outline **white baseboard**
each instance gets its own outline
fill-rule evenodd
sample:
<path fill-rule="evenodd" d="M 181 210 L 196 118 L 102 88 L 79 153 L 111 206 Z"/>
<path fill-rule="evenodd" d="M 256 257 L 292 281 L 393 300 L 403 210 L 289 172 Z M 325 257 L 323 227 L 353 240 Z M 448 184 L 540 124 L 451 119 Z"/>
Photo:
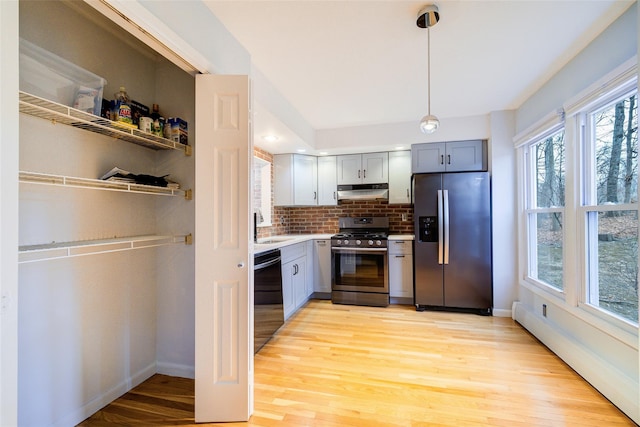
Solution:
<path fill-rule="evenodd" d="M 536 314 L 523 304 L 516 302 L 513 307 L 514 319 L 543 343 L 616 406 L 638 424 L 640 422 L 637 379 L 630 378 L 610 363 L 598 356 L 581 342 L 576 339 L 575 335 L 544 319 Z"/>
<path fill-rule="evenodd" d="M 512 317 L 512 310 L 504 309 L 498 309 L 494 308 L 492 311 L 493 316 L 498 317 Z"/>
<path fill-rule="evenodd" d="M 71 425 L 76 425 L 83 421 L 136 386 L 142 383 L 156 373 L 156 364 L 152 363 L 146 367 L 127 378 L 115 386 L 101 394 L 70 414 L 52 424 L 53 427 L 67 427 Z"/>
<path fill-rule="evenodd" d="M 173 363 L 157 362 L 157 373 L 172 376 L 184 378 L 195 379 L 195 367 L 192 365 L 175 364 Z"/>

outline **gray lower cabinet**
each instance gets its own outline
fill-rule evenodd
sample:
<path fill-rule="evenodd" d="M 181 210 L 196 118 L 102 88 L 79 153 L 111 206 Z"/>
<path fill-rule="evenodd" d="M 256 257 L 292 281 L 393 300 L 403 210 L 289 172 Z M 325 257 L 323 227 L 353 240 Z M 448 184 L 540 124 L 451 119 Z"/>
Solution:
<path fill-rule="evenodd" d="M 413 242 L 410 240 L 389 240 L 388 258 L 389 274 L 389 287 L 391 303 L 413 304 Z"/>
<path fill-rule="evenodd" d="M 285 320 L 295 313 L 296 310 L 307 302 L 309 295 L 307 284 L 307 256 L 306 243 L 300 243 L 287 246 L 281 248 L 282 264 L 282 274 L 283 296 L 284 314 Z"/>

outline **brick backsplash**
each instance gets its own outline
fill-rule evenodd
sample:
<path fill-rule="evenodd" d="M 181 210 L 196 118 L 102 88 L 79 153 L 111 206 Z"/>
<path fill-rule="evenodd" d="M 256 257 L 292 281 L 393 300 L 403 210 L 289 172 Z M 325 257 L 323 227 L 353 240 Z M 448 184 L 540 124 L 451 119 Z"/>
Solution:
<path fill-rule="evenodd" d="M 413 206 L 408 204 L 396 205 L 390 205 L 385 201 L 341 201 L 338 206 L 296 207 L 272 207 L 272 227 L 258 227 L 258 239 L 275 235 L 290 234 L 334 234 L 339 231 L 338 222 L 338 217 L 381 216 L 389 217 L 391 233 L 404 234 L 413 234 Z M 256 147 L 253 155 L 273 163 L 273 155 Z M 401 221 L 404 213 L 407 217 L 407 221 Z"/>
<path fill-rule="evenodd" d="M 288 234 L 337 233 L 339 229 L 338 222 L 338 217 L 382 216 L 389 217 L 391 233 L 413 234 L 413 209 L 411 205 L 391 205 L 383 201 L 343 201 L 337 206 L 299 207 L 284 208 L 289 212 Z M 407 221 L 402 221 L 402 214 L 407 214 Z"/>

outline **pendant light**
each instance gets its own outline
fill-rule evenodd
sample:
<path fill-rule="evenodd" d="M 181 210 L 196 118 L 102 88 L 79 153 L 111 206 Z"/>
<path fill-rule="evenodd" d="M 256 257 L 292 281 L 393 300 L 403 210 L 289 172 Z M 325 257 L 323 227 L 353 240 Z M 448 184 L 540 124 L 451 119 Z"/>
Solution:
<path fill-rule="evenodd" d="M 437 5 L 427 5 L 418 13 L 418 17 L 416 23 L 418 27 L 427 29 L 428 59 L 428 113 L 420 120 L 420 128 L 423 133 L 430 134 L 436 131 L 440 124 L 439 120 L 436 116 L 431 115 L 430 104 L 430 97 L 431 93 L 430 82 L 430 28 L 439 22 L 440 16 Z"/>

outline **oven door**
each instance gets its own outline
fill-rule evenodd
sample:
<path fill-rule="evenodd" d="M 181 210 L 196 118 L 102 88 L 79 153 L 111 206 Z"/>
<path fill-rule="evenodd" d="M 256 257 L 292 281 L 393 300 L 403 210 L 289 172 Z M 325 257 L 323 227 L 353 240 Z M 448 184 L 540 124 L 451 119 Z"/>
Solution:
<path fill-rule="evenodd" d="M 387 248 L 346 248 L 332 247 L 332 291 L 362 292 L 388 294 L 389 290 L 388 284 L 387 259 Z"/>

